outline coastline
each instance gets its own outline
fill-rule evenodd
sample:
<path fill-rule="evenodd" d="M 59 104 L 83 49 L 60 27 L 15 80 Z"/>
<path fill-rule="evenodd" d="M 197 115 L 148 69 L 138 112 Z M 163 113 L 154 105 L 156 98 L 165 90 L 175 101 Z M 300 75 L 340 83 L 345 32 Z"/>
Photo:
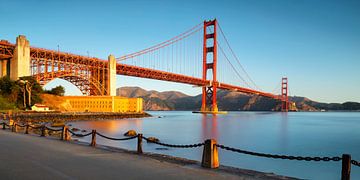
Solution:
<path fill-rule="evenodd" d="M 181 179 L 252 179 L 256 180 L 265 179 L 271 179 L 275 180 L 280 179 L 295 179 L 297 178 L 283 176 L 272 173 L 261 172 L 252 170 L 243 169 L 222 165 L 216 169 L 209 169 L 201 167 L 198 161 L 175 157 L 161 154 L 151 153 L 137 154 L 135 151 L 119 148 L 102 145 L 96 145 L 96 147 L 91 147 L 88 143 L 77 141 L 58 141 L 56 137 L 39 138 L 35 134 L 27 135 L 20 133 L 14 133 L 7 131 L 0 131 L 3 137 L 0 144 L 7 145 L 11 150 L 9 152 L 19 155 L 19 152 L 23 156 L 35 154 L 36 158 L 29 161 L 27 159 L 21 160 L 22 164 L 27 164 L 21 169 L 26 171 L 35 170 L 42 170 L 42 177 L 54 176 L 57 177 L 57 174 L 53 174 L 53 171 L 61 172 L 68 177 L 84 178 L 90 174 L 101 177 L 105 179 L 111 179 L 114 177 L 143 178 L 148 177 L 143 174 L 131 173 L 140 171 L 142 172 L 153 173 L 152 177 L 157 177 Z M 95 174 L 88 170 L 92 168 L 94 163 L 102 165 L 97 166 L 97 170 Z M 12 169 L 13 161 L 17 161 L 21 159 L 12 159 L 11 163 L 6 165 L 6 167 Z M 47 169 L 36 166 L 38 164 L 48 164 Z M 14 173 L 5 173 L 4 177 L 14 176 Z M 38 149 L 30 152 L 25 149 Z M 105 177 L 102 173 L 112 174 Z M 51 171 L 48 171 L 49 166 L 53 166 Z M 68 168 L 74 164 L 76 168 Z M 183 173 L 177 173 L 173 174 L 174 171 Z M 52 154 L 51 157 L 45 154 Z M 21 173 L 15 176 L 22 176 Z M 31 175 L 36 177 L 36 173 Z M 17 148 L 20 146 L 25 148 Z M 82 163 L 86 160 L 86 164 Z M 35 163 L 35 166 L 30 165 Z"/>
<path fill-rule="evenodd" d="M 95 121 L 100 120 L 117 119 L 134 118 L 138 118 L 151 117 L 151 115 L 145 112 L 141 113 L 123 113 L 101 112 L 60 112 L 38 113 L 28 113 L 24 112 L 26 113 L 17 113 L 12 115 L 12 117 L 15 121 L 26 122 L 39 122 L 37 123 L 46 122 L 64 122 L 85 121 Z"/>

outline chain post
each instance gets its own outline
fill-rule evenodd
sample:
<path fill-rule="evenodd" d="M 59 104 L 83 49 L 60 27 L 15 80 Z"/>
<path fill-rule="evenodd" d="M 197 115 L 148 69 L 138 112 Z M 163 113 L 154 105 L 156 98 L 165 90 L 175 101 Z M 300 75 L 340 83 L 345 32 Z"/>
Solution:
<path fill-rule="evenodd" d="M 142 154 L 143 153 L 142 146 L 142 142 L 143 134 L 138 134 L 137 140 L 138 138 L 137 145 L 137 152 L 138 154 Z"/>
<path fill-rule="evenodd" d="M 216 144 L 216 140 L 212 139 L 207 139 L 204 144 L 203 154 L 202 157 L 202 161 L 201 165 L 204 167 L 209 168 L 218 168 L 219 166 L 218 150 Z"/>
<path fill-rule="evenodd" d="M 71 136 L 69 132 L 69 128 L 67 125 L 65 129 L 65 133 L 64 137 L 66 141 L 67 141 L 71 140 Z"/>
<path fill-rule="evenodd" d="M 92 137 L 90 146 L 91 146 L 95 147 L 96 145 L 96 130 L 92 130 Z"/>
<path fill-rule="evenodd" d="M 45 132 L 46 128 L 45 125 L 42 125 L 41 128 L 41 137 L 45 137 Z"/>
<path fill-rule="evenodd" d="M 25 134 L 29 134 L 29 124 L 26 124 Z"/>
<path fill-rule="evenodd" d="M 68 128 L 65 124 L 62 128 L 61 140 L 67 140 L 67 135 L 68 131 L 67 130 Z"/>
<path fill-rule="evenodd" d="M 15 121 L 12 125 L 12 132 L 16 132 L 16 124 Z"/>
<path fill-rule="evenodd" d="M 342 169 L 341 180 L 350 180 L 351 164 L 351 155 L 347 154 L 343 154 L 342 157 Z"/>

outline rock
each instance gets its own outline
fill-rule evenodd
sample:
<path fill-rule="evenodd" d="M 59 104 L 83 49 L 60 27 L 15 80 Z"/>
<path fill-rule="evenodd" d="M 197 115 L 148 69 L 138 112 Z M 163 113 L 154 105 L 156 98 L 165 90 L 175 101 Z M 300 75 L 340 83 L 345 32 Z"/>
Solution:
<path fill-rule="evenodd" d="M 159 142 L 159 139 L 158 139 L 154 137 L 149 137 L 147 141 L 147 143 Z"/>
<path fill-rule="evenodd" d="M 123 135 L 126 136 L 136 136 L 137 134 L 138 133 L 134 130 L 130 130 L 128 131 Z"/>
<path fill-rule="evenodd" d="M 76 131 L 80 131 L 80 129 L 76 128 L 72 128 L 71 131 L 76 132 Z"/>
<path fill-rule="evenodd" d="M 65 123 L 63 122 L 55 122 L 50 125 L 53 127 L 61 127 L 65 126 Z"/>

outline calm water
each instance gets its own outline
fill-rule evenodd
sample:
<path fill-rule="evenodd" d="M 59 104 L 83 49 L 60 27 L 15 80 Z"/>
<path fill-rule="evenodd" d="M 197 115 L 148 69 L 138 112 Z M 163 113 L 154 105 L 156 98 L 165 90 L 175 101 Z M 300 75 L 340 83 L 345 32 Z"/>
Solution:
<path fill-rule="evenodd" d="M 150 112 L 154 117 L 149 118 L 75 122 L 71 123 L 74 127 L 90 130 L 95 128 L 101 133 L 114 137 L 122 137 L 123 133 L 130 129 L 143 133 L 146 137 L 153 136 L 159 138 L 162 142 L 176 144 L 191 144 L 201 142 L 209 138 L 217 139 L 218 143 L 247 150 L 268 153 L 307 156 L 340 156 L 344 153 L 350 153 L 353 159 L 360 160 L 360 113 L 352 112 L 294 112 L 284 113 L 262 112 L 230 112 L 226 115 L 210 115 L 194 114 L 190 112 Z M 239 154 L 219 149 L 220 164 L 255 170 L 308 179 L 339 179 L 341 172 L 341 162 L 311 162 L 270 159 Z M 182 149 L 156 150 L 161 146 L 150 144 L 144 142 L 144 151 L 171 155 L 201 161 L 202 148 Z M 111 141 L 98 137 L 96 143 L 129 149 L 136 150 L 136 139 L 124 142 Z M 360 167 L 352 166 L 352 179 L 360 179 Z M 86 137 L 81 141 L 90 141 Z"/>

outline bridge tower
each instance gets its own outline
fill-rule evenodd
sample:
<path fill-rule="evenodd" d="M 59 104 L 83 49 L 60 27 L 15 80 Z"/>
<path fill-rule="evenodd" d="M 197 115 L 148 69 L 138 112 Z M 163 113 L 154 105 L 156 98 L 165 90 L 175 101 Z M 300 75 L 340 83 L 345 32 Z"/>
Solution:
<path fill-rule="evenodd" d="M 13 56 L 10 61 L 10 79 L 13 80 L 17 80 L 21 77 L 25 76 L 29 76 L 31 75 L 30 70 L 30 47 L 29 42 L 24 35 L 19 35 L 16 39 L 16 43 Z"/>
<path fill-rule="evenodd" d="M 289 108 L 288 95 L 288 79 L 287 77 L 283 77 L 282 80 L 281 97 L 282 104 L 281 109 L 284 112 L 288 112 Z"/>
<path fill-rule="evenodd" d="M 203 31 L 203 74 L 202 79 L 207 81 L 207 72 L 209 69 L 212 70 L 212 79 L 210 79 L 210 83 L 206 86 L 202 87 L 202 102 L 201 111 L 206 112 L 204 111 L 218 112 L 217 99 L 216 100 L 217 94 L 217 84 L 218 86 L 217 77 L 217 32 L 216 34 L 217 27 L 217 23 L 216 19 L 208 21 L 204 21 Z"/>
<path fill-rule="evenodd" d="M 107 95 L 112 96 L 116 96 L 116 60 L 114 55 L 109 55 L 108 58 L 108 65 L 107 82 Z"/>

